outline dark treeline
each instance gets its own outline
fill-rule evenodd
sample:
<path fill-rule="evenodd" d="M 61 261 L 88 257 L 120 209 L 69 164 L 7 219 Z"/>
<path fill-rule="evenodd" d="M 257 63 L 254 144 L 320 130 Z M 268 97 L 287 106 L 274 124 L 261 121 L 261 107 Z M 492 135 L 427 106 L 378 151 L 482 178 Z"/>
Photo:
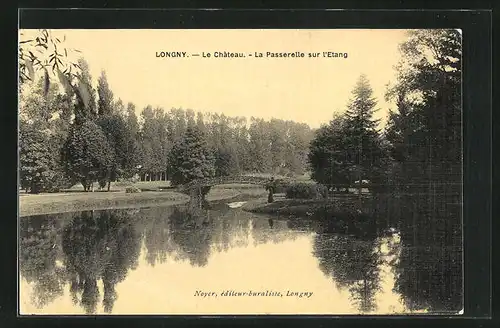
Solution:
<path fill-rule="evenodd" d="M 362 75 L 353 91 L 346 113 L 338 116 L 318 130 L 312 142 L 309 157 L 313 179 L 323 184 L 332 186 L 352 183 L 358 180 L 366 180 L 369 184 L 375 219 L 397 228 L 401 233 L 404 256 L 397 270 L 397 288 L 410 309 L 426 307 L 435 311 L 459 311 L 462 305 L 462 270 L 461 265 L 462 243 L 462 203 L 461 38 L 460 32 L 453 30 L 420 30 L 409 32 L 408 39 L 400 47 L 402 59 L 397 68 L 397 80 L 387 91 L 387 98 L 395 102 L 397 108 L 389 113 L 387 126 L 382 130 L 377 129 L 377 121 L 373 116 L 377 108 L 368 79 Z M 425 290 L 425 297 L 419 290 Z"/>
<path fill-rule="evenodd" d="M 57 190 L 80 182 L 87 191 L 94 181 L 98 181 L 101 188 L 119 179 L 130 179 L 137 174 L 141 180 L 172 180 L 178 173 L 184 162 L 177 163 L 184 156 L 186 160 L 198 161 L 197 144 L 204 143 L 201 150 L 208 161 L 202 176 L 223 176 L 254 172 L 284 175 L 303 174 L 307 169 L 307 152 L 313 132 L 308 125 L 279 119 L 264 120 L 259 118 L 230 117 L 223 114 L 195 112 L 191 110 L 177 109 L 165 110 L 159 107 L 147 106 L 136 116 L 136 106 L 132 103 L 124 105 L 121 99 L 114 99 L 104 71 L 99 78 L 97 90 L 90 88 L 86 105 L 74 93 L 60 92 L 53 83 L 46 94 L 43 78 L 29 92 L 21 95 L 20 118 L 20 166 L 21 186 L 32 193 Z M 91 79 L 87 64 L 82 58 L 78 64 L 81 68 L 78 83 L 90 83 Z M 176 180 L 180 183 L 196 177 L 196 170 L 191 170 L 191 175 Z"/>
<path fill-rule="evenodd" d="M 170 180 L 170 170 L 169 162 L 175 162 L 175 157 L 168 161 L 170 150 L 185 136 L 189 128 L 199 131 L 208 149 L 214 160 L 215 169 L 214 176 L 232 175 L 250 172 L 257 172 L 274 173 L 283 175 L 298 174 L 303 174 L 307 167 L 307 154 L 309 142 L 312 137 L 312 132 L 308 125 L 294 122 L 275 119 L 268 121 L 258 118 L 230 117 L 223 114 L 194 112 L 193 110 L 173 109 L 166 111 L 161 108 L 153 108 L 149 105 L 140 114 L 141 127 L 138 133 L 139 154 L 140 158 L 142 179 L 162 180 L 166 178 Z M 137 121 L 132 111 L 128 120 Z"/>
<path fill-rule="evenodd" d="M 95 88 L 88 64 L 83 57 L 72 63 L 67 57 L 68 50 L 59 38 L 54 38 L 50 30 L 40 30 L 35 39 L 20 41 L 19 50 L 20 96 L 19 117 L 20 183 L 22 188 L 32 193 L 57 191 L 81 182 L 86 192 L 97 182 L 103 188 L 120 179 L 131 179 L 138 176 L 142 180 L 170 180 L 174 184 L 183 183 L 198 177 L 221 176 L 253 172 L 285 175 L 302 174 L 307 170 L 307 154 L 312 131 L 308 125 L 279 119 L 264 120 L 259 118 L 230 117 L 223 114 L 198 112 L 178 108 L 168 109 L 148 105 L 141 110 L 133 103 L 124 104 L 122 100 L 115 96 L 107 80 L 106 72 L 102 71 Z M 52 81 L 54 76 L 58 78 L 62 88 Z M 45 59 L 35 52 L 47 55 Z"/>

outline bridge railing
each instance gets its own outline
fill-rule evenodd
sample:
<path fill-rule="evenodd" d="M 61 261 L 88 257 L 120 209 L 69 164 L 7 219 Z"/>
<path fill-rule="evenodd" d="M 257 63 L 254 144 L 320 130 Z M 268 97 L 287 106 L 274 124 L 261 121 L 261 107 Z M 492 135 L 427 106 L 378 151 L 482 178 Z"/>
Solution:
<path fill-rule="evenodd" d="M 206 186 L 234 183 L 240 183 L 257 184 L 261 185 L 269 183 L 270 179 L 268 178 L 248 176 L 231 176 L 229 177 L 219 177 L 203 179 L 198 179 L 182 185 L 179 185 L 178 188 L 183 189 L 188 189 L 193 187 Z M 283 179 L 277 179 L 274 181 L 283 181 Z"/>

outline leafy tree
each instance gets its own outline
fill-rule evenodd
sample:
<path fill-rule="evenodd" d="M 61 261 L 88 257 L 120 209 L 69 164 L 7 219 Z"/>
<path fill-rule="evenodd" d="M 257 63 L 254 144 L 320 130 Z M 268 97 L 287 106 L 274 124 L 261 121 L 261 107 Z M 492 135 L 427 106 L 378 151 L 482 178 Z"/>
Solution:
<path fill-rule="evenodd" d="M 203 113 L 199 112 L 197 112 L 196 117 L 196 124 L 198 128 L 198 129 L 204 133 L 206 133 L 206 128 L 205 124 L 204 117 Z"/>
<path fill-rule="evenodd" d="M 435 311 L 456 311 L 462 308 L 462 287 L 461 249 L 462 245 L 461 198 L 462 193 L 461 88 L 461 34 L 455 30 L 419 30 L 408 33 L 408 40 L 400 46 L 403 59 L 397 68 L 397 83 L 387 92 L 387 97 L 396 102 L 397 108 L 390 116 L 386 133 L 391 149 L 391 154 L 396 163 L 397 174 L 394 178 L 394 194 L 399 197 L 394 207 L 397 212 L 401 230 L 401 243 L 406 246 L 402 251 L 400 262 L 397 269 L 396 288 L 410 309 L 428 308 Z"/>
<path fill-rule="evenodd" d="M 19 156 L 20 172 L 20 182 L 22 187 L 32 193 L 39 193 L 43 191 L 56 191 L 63 184 L 64 176 L 58 165 L 57 160 L 50 148 L 49 139 L 48 135 L 31 124 L 20 122 L 20 133 L 19 144 L 20 152 Z"/>
<path fill-rule="evenodd" d="M 187 109 L 185 113 L 187 123 L 187 126 L 194 126 L 196 124 L 195 117 L 195 112 L 191 109 Z"/>
<path fill-rule="evenodd" d="M 99 118 L 97 122 L 106 136 L 109 145 L 114 151 L 114 162 L 111 168 L 109 179 L 106 179 L 106 174 L 100 182 L 102 188 L 108 182 L 108 192 L 110 188 L 110 182 L 122 177 L 131 177 L 137 164 L 135 161 L 136 149 L 136 144 L 132 134 L 128 128 L 124 119 L 120 114 L 114 114 Z"/>
<path fill-rule="evenodd" d="M 305 124 L 296 123 L 292 121 L 288 121 L 287 124 L 286 139 L 286 143 L 284 155 L 284 159 L 285 167 L 290 173 L 303 174 L 307 167 L 308 154 L 309 150 L 309 146 L 312 140 L 313 134 L 309 126 Z"/>
<path fill-rule="evenodd" d="M 96 119 L 98 111 L 97 108 L 97 95 L 96 91 L 92 86 L 92 77 L 90 73 L 90 69 L 88 63 L 83 57 L 78 60 L 78 67 L 80 68 L 80 72 L 77 74 L 78 84 L 81 85 L 80 89 L 86 89 L 88 92 L 88 98 L 87 103 L 82 101 L 78 101 L 75 105 L 74 112 L 75 116 L 75 120 L 78 124 L 90 119 Z"/>
<path fill-rule="evenodd" d="M 235 158 L 235 153 L 232 149 L 226 148 L 221 147 L 215 151 L 215 176 L 228 176 L 236 174 L 239 172 L 237 158 Z"/>
<path fill-rule="evenodd" d="M 152 179 L 160 179 L 168 168 L 168 154 L 171 146 L 171 142 L 174 138 L 173 126 L 174 122 L 164 111 L 161 107 L 153 109 L 151 106 L 147 106 L 141 113 L 142 126 L 139 139 L 143 169 L 142 173 L 150 175 Z"/>
<path fill-rule="evenodd" d="M 63 156 L 67 172 L 74 182 L 80 181 L 83 186 L 85 191 L 89 191 L 90 184 L 97 180 L 109 179 L 111 175 L 115 156 L 114 151 L 108 142 L 106 135 L 98 125 L 90 120 L 80 125 L 73 125 L 68 139 L 65 146 Z"/>
<path fill-rule="evenodd" d="M 99 98 L 98 101 L 98 113 L 100 116 L 104 116 L 112 114 L 114 109 L 113 103 L 113 93 L 110 88 L 108 83 L 106 74 L 104 70 L 103 70 L 98 80 L 98 85 L 97 90 Z"/>
<path fill-rule="evenodd" d="M 346 154 L 347 145 L 344 132 L 345 126 L 345 121 L 344 117 L 338 116 L 330 121 L 328 125 L 324 125 L 315 132 L 315 136 L 310 145 L 308 156 L 308 160 L 311 171 L 311 178 L 316 181 L 325 185 L 342 184 L 349 184 L 349 171 L 351 164 L 348 160 Z"/>
<path fill-rule="evenodd" d="M 284 161 L 287 142 L 287 129 L 286 124 L 283 120 L 271 119 L 268 124 L 269 148 L 270 154 L 271 168 L 277 171 L 285 167 L 285 161 Z"/>
<path fill-rule="evenodd" d="M 251 122 L 249 129 L 249 153 L 252 160 L 252 170 L 259 172 L 269 172 L 271 168 L 271 162 L 270 145 L 269 130 L 266 123 L 263 119 L 260 119 L 252 117 Z"/>
<path fill-rule="evenodd" d="M 191 181 L 195 179 L 200 179 L 214 176 L 215 172 L 214 161 L 213 156 L 209 150 L 203 134 L 195 127 L 189 127 L 184 135 L 184 137 L 174 144 L 169 156 L 170 168 L 172 172 L 171 181 L 173 185 L 183 184 Z"/>
<path fill-rule="evenodd" d="M 415 182 L 420 178 L 445 180 L 459 182 L 461 178 L 461 171 L 460 167 L 462 156 L 461 127 L 461 37 L 459 32 L 455 30 L 418 30 L 409 33 L 409 40 L 401 45 L 403 60 L 398 67 L 398 82 L 388 91 L 387 98 L 396 100 L 398 105 L 397 111 L 391 114 L 387 134 L 392 146 L 393 154 L 398 161 L 404 163 L 407 174 L 411 171 L 415 174 L 409 178 Z M 419 163 L 421 170 L 409 170 L 412 163 Z M 441 176 L 446 172 L 447 176 Z"/>
<path fill-rule="evenodd" d="M 71 106 L 67 97 L 59 94 L 55 84 L 51 85 L 48 93 L 44 96 L 43 81 L 39 81 L 28 95 L 21 94 L 20 101 L 19 129 L 20 173 L 22 187 L 34 193 L 46 191 L 55 191 L 67 185 L 60 161 L 61 147 L 67 136 L 70 120 Z"/>
<path fill-rule="evenodd" d="M 137 116 L 135 110 L 136 112 L 136 105 L 130 102 L 127 105 L 127 125 L 129 129 L 133 136 L 137 139 L 139 131 L 139 125 Z"/>

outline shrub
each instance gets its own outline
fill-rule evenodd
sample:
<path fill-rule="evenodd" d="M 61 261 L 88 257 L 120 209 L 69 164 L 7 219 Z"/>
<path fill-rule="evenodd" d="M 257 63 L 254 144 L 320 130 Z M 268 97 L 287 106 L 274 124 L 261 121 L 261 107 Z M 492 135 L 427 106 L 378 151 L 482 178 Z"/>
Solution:
<path fill-rule="evenodd" d="M 305 183 L 297 183 L 290 184 L 286 189 L 286 198 L 293 199 L 309 199 L 326 198 L 327 194 L 327 189 L 324 185 Z"/>
<path fill-rule="evenodd" d="M 126 189 L 126 193 L 140 193 L 141 191 L 142 190 L 134 186 L 130 186 L 132 187 L 127 187 Z"/>
<path fill-rule="evenodd" d="M 279 179 L 275 180 L 273 181 L 275 182 L 269 183 L 265 186 L 270 186 L 268 185 L 272 184 L 274 188 L 274 193 L 277 194 L 282 193 L 286 193 L 286 191 L 289 186 L 288 182 Z"/>

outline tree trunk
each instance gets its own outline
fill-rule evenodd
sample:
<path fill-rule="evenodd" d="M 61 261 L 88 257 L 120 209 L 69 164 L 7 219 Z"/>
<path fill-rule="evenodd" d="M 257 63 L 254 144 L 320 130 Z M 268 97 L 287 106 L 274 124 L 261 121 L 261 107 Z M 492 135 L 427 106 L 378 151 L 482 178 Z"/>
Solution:
<path fill-rule="evenodd" d="M 108 181 L 107 191 L 109 192 L 110 190 L 110 185 L 111 181 Z"/>

